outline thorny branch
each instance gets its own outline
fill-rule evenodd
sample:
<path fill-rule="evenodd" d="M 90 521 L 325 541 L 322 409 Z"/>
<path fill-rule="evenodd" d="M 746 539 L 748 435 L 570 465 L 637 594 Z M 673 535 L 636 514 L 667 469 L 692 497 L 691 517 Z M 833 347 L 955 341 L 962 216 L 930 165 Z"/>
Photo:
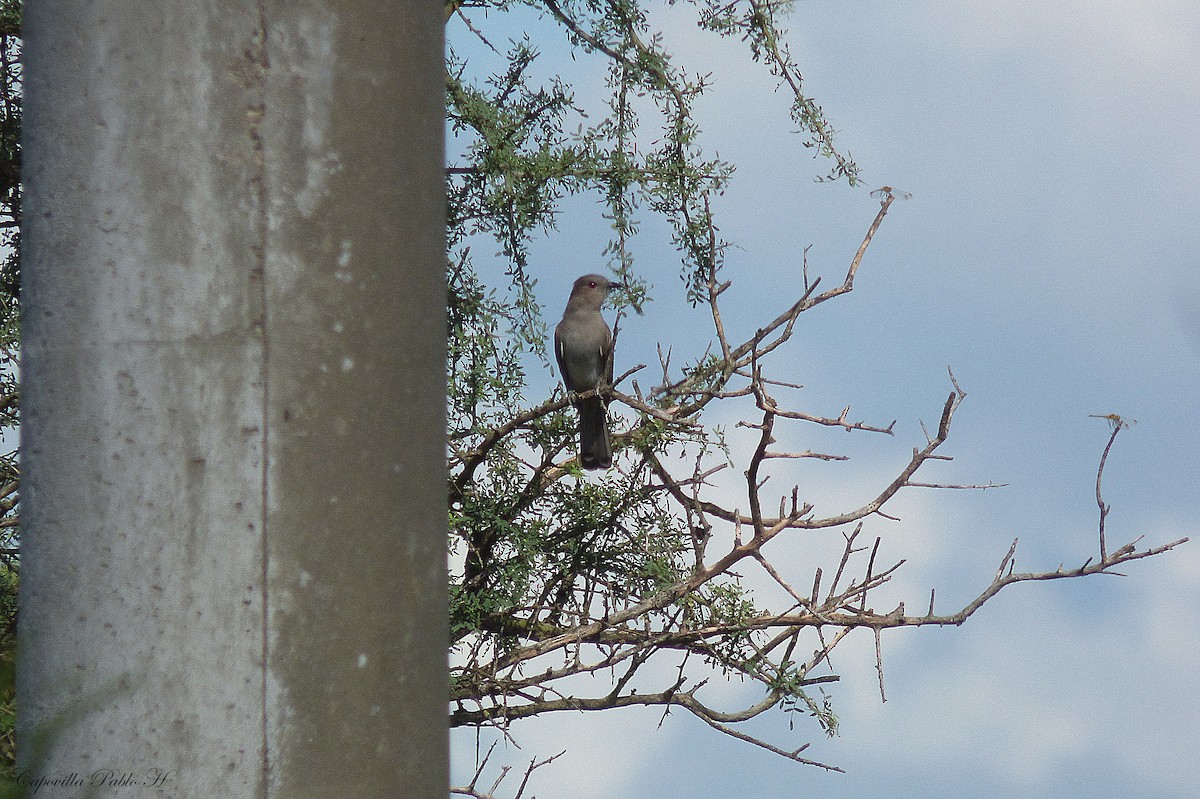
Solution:
<path fill-rule="evenodd" d="M 635 224 L 626 212 L 640 200 L 669 221 L 683 260 L 689 299 L 708 307 L 713 340 L 696 362 L 672 367 L 671 356 L 686 342 L 663 341 L 660 384 L 642 391 L 635 366 L 598 392 L 621 412 L 613 442 L 618 466 L 598 480 L 581 480 L 568 398 L 560 393 L 533 407 L 507 403 L 471 405 L 450 441 L 448 497 L 456 559 L 452 590 L 452 725 L 507 729 L 512 721 L 545 713 L 645 706 L 685 710 L 714 729 L 802 764 L 841 770 L 792 750 L 747 733 L 743 723 L 775 708 L 806 713 L 827 734 L 836 734 L 837 720 L 822 689 L 838 681 L 832 653 L 854 630 L 869 630 L 874 638 L 880 696 L 886 701 L 881 632 L 899 627 L 959 625 L 1003 589 L 1017 583 L 1113 574 L 1124 564 L 1170 551 L 1187 538 L 1138 551 L 1139 538 L 1109 553 L 1101 480 L 1116 433 L 1128 423 L 1110 414 L 1114 428 L 1098 467 L 1099 557 L 1072 568 L 1017 573 L 1015 539 L 987 587 L 956 611 L 938 611 L 932 590 L 924 614 L 910 614 L 903 603 L 878 610 L 879 592 L 905 564 L 887 561 L 870 526 L 895 515 L 890 503 L 907 488 L 987 489 L 995 485 L 922 480 L 929 461 L 950 461 L 943 451 L 965 393 L 953 375 L 935 426 L 897 472 L 882 477 L 847 510 L 819 515 L 799 484 L 772 496 L 767 486 L 786 475 L 787 462 L 843 460 L 843 453 L 779 447 L 776 435 L 796 423 L 896 438 L 896 423 L 852 419 L 849 406 L 836 410 L 789 407 L 802 385 L 768 374 L 804 312 L 853 290 L 859 269 L 894 200 L 906 196 L 886 186 L 877 191 L 881 203 L 838 285 L 810 278 L 807 246 L 795 269 L 796 295 L 750 336 L 732 339 L 722 303 L 735 284 L 722 276 L 724 249 L 709 200 L 729 176 L 729 164 L 699 158 L 690 104 L 705 90 L 705 76 L 690 77 L 672 63 L 636 3 L 534 0 L 582 50 L 598 53 L 610 64 L 614 88 L 611 119 L 565 145 L 556 127 L 572 101 L 566 91 L 520 92 L 534 49 L 517 45 L 508 76 L 493 76 L 492 94 L 467 84 L 455 69 L 445 75 L 455 123 L 478 134 L 481 147 L 447 169 L 451 184 L 483 203 L 455 205 L 459 227 L 493 222 L 515 275 L 524 274 L 521 237 L 538 224 L 553 224 L 552 203 L 561 187 L 583 185 L 605 194 L 615 230 L 613 261 L 623 273 Z M 792 96 L 792 115 L 813 146 L 835 163 L 831 176 L 857 180 L 856 165 L 833 147 L 833 132 L 804 87 L 775 21 L 781 0 L 698 0 L 703 28 L 742 39 Z M 708 677 L 696 676 L 695 665 L 756 683 L 761 695 L 747 707 L 722 708 L 706 691 Z M 802 572 L 775 551 L 788 543 L 833 537 L 842 536 L 833 561 Z M 638 152 L 630 93 L 649 94 L 662 117 L 657 149 Z M 743 403 L 735 431 L 751 431 L 743 450 L 702 417 L 715 405 Z M 488 787 L 482 781 L 494 744 L 458 795 L 491 799 L 511 769 L 505 765 Z M 492 4 L 454 0 L 445 5 L 446 20 L 457 18 L 487 49 L 497 50 L 463 10 Z M 530 761 L 515 795 L 523 796 L 532 772 L 560 756 Z M 718 482 L 737 465 L 740 482 L 733 496 Z M 16 519 L 6 486 L 0 507 Z M 771 592 L 783 598 L 769 610 L 762 598 Z M 750 592 L 757 578 L 767 589 Z"/>
<path fill-rule="evenodd" d="M 501 783 L 511 771 L 511 766 L 502 766 L 499 774 L 488 789 L 482 790 L 477 786 L 482 778 L 498 741 L 493 741 L 484 757 L 478 762 L 475 773 L 467 786 L 451 786 L 450 794 L 470 797 L 474 799 L 495 799 L 495 793 Z M 521 799 L 528 784 L 530 778 L 534 771 L 551 763 L 566 753 L 564 750 L 552 756 L 541 760 L 531 760 L 514 795 L 514 799 Z"/>
<path fill-rule="evenodd" d="M 1099 485 L 1113 439 L 1124 423 L 1118 422 L 1101 458 L 1097 482 L 1101 537 L 1100 558 L 1072 569 L 1015 572 L 1016 540 L 1002 559 L 993 581 L 966 605 L 950 613 L 936 613 L 932 593 L 924 615 L 907 614 L 904 602 L 889 610 L 876 610 L 872 592 L 892 580 L 905 561 L 878 565 L 879 537 L 869 549 L 858 544 L 858 537 L 872 517 L 892 518 L 883 509 L 904 488 L 988 488 L 994 485 L 919 482 L 914 477 L 930 460 L 950 461 L 941 451 L 966 393 L 950 372 L 951 387 L 934 428 L 895 476 L 871 492 L 858 508 L 818 517 L 797 486 L 781 497 L 777 513 L 764 508 L 767 463 L 836 455 L 775 450 L 775 429 L 782 419 L 895 437 L 894 421 L 882 426 L 848 420 L 849 407 L 830 417 L 783 408 L 771 393 L 771 386 L 796 386 L 764 377 L 763 361 L 789 339 L 800 313 L 851 290 L 864 255 L 895 196 L 888 188 L 841 285 L 817 294 L 818 280 L 806 284 L 800 298 L 744 342 L 729 342 L 718 301 L 731 284 L 718 281 L 716 258 L 708 264 L 708 300 L 720 353 L 642 396 L 603 387 L 601 393 L 634 411 L 635 420 L 615 441 L 628 455 L 619 472 L 628 479 L 622 506 L 596 524 L 592 535 L 624 535 L 620 514 L 641 502 L 666 500 L 687 523 L 688 557 L 680 549 L 672 574 L 660 574 L 643 590 L 620 595 L 611 591 L 603 571 L 569 571 L 531 604 L 516 603 L 481 616 L 480 628 L 461 635 L 453 673 L 451 725 L 506 727 L 514 720 L 557 711 L 584 711 L 636 706 L 682 708 L 717 730 L 803 764 L 840 770 L 801 755 L 807 746 L 789 751 L 745 732 L 735 725 L 789 702 L 804 708 L 832 735 L 837 718 L 808 691 L 838 680 L 830 653 L 852 630 L 869 629 L 875 637 L 880 694 L 886 701 L 880 632 L 901 627 L 960 625 L 1004 588 L 1019 583 L 1111 574 L 1121 565 L 1170 551 L 1188 538 L 1138 551 L 1138 539 L 1109 553 L 1104 542 L 1105 507 Z M 741 425 L 757 432 L 738 505 L 714 498 L 709 482 L 726 464 L 712 464 L 704 455 L 714 450 L 697 418 L 712 401 L 753 396 L 758 421 Z M 840 530 L 845 542 L 833 577 L 821 597 L 823 571 L 816 567 L 809 593 L 797 589 L 787 573 L 763 551 L 769 542 L 790 532 Z M 751 707 L 725 712 L 700 698 L 706 680 L 693 680 L 680 666 L 662 690 L 645 690 L 660 672 L 643 667 L 670 657 L 700 659 L 719 672 L 742 675 L 762 685 L 763 697 Z M 568 402 L 560 397 L 519 414 L 452 458 L 451 501 L 468 497 L 478 469 L 491 451 L 513 434 L 563 410 Z M 756 564 L 792 603 L 784 611 L 767 611 L 748 601 L 736 568 Z M 529 491 L 564 480 L 572 471 L 572 461 L 561 444 L 548 448 L 529 478 Z M 665 428 L 701 447 L 687 473 L 683 460 L 646 438 Z M 612 677 L 606 691 L 584 696 L 577 678 L 605 673 Z M 498 566 L 480 562 L 476 590 Z M 796 656 L 804 632 L 815 638 L 807 656 Z M 473 782 L 459 793 L 486 798 Z M 626 549 L 638 539 L 624 538 Z"/>

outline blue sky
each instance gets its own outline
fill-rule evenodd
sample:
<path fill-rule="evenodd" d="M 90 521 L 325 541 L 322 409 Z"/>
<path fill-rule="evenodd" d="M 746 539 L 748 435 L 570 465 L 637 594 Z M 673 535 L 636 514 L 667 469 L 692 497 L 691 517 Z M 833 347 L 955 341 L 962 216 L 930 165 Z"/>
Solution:
<path fill-rule="evenodd" d="M 740 246 L 729 256 L 726 317 L 743 331 L 787 304 L 806 245 L 812 273 L 839 279 L 879 205 L 868 190 L 887 183 L 913 195 L 896 203 L 865 260 L 854 293 L 805 316 L 776 374 L 806 386 L 789 400 L 805 410 L 835 414 L 849 403 L 856 418 L 897 424 L 895 441 L 861 441 L 794 428 L 796 446 L 841 447 L 851 462 L 777 472 L 779 485 L 801 481 L 820 509 L 849 504 L 889 477 L 922 440 L 919 422 L 934 423 L 948 389 L 948 364 L 968 393 L 946 451 L 956 458 L 929 477 L 1009 485 L 983 493 L 912 491 L 899 497 L 900 523 L 875 528 L 888 554 L 909 559 L 894 595 L 917 603 L 935 586 L 942 610 L 966 601 L 986 584 L 1012 539 L 1019 536 L 1018 571 L 1078 565 L 1096 549 L 1095 468 L 1109 428 L 1088 414 L 1115 412 L 1138 422 L 1118 438 L 1106 474 L 1110 546 L 1144 535 L 1148 545 L 1200 534 L 1200 407 L 1200 7 L 1190 2 L 1009 2 L 797 3 L 786 38 L 807 82 L 863 171 L 865 189 L 813 183 L 827 168 L 787 132 L 786 100 L 736 42 L 722 42 L 689 27 L 686 7 L 661 8 L 652 18 L 684 64 L 713 74 L 717 86 L 696 110 L 708 146 L 739 167 L 718 209 L 722 234 Z M 844 678 L 832 695 L 843 729 L 835 740 L 777 714 L 756 728 L 778 744 L 813 742 L 812 754 L 847 770 L 833 775 L 796 765 L 715 733 L 686 714 L 630 711 L 545 718 L 514 727 L 513 764 L 569 751 L 532 778 L 537 797 L 962 797 L 1193 797 L 1200 780 L 1200 609 L 1200 539 L 1172 553 L 1128 566 L 1128 575 L 1009 588 L 961 628 L 897 631 L 882 642 L 889 701 L 880 703 L 871 640 L 867 634 L 840 647 L 834 663 Z M 652 361 L 656 341 L 691 347 L 700 324 L 678 300 L 675 254 L 649 223 L 637 257 L 656 294 L 646 316 L 625 319 L 617 365 Z M 604 268 L 600 249 L 608 233 L 591 204 L 574 203 L 533 258 L 548 316 L 556 317 L 574 276 Z M 473 738 L 456 733 L 454 774 L 460 783 L 470 771 Z M 537 37 L 553 70 L 557 32 L 543 22 Z M 563 60 L 584 101 L 595 79 Z M 777 557 L 805 569 L 810 542 Z M 737 684 L 722 688 L 732 703 L 749 694 Z M 461 22 L 450 24 L 451 41 L 463 41 Z"/>

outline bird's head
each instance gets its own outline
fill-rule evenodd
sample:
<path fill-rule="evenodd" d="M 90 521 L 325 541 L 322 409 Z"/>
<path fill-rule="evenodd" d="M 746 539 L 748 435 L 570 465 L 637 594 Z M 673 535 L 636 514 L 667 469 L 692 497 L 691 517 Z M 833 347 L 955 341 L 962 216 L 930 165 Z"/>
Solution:
<path fill-rule="evenodd" d="M 590 274 L 579 277 L 574 283 L 571 294 L 571 300 L 582 303 L 593 304 L 598 307 L 603 303 L 611 290 L 621 288 L 622 284 L 614 282 L 603 276 L 596 274 Z"/>

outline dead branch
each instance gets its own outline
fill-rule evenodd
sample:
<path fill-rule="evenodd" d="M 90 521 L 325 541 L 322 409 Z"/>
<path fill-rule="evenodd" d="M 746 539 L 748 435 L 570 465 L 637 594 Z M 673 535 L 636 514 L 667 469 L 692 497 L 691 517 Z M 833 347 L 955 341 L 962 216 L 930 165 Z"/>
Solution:
<path fill-rule="evenodd" d="M 1100 458 L 1096 481 L 1096 499 L 1099 510 L 1099 548 L 1101 560 L 1106 559 L 1106 546 L 1105 529 L 1106 519 L 1110 509 L 1103 501 L 1101 485 L 1106 463 L 1111 448 L 1117 436 L 1122 429 L 1128 427 L 1128 423 L 1115 413 L 1102 416 L 1092 415 L 1096 418 L 1106 418 L 1111 424 L 1111 434 Z"/>
<path fill-rule="evenodd" d="M 952 460 L 941 452 L 965 393 L 955 378 L 932 431 L 893 478 L 856 509 L 817 518 L 797 487 L 779 497 L 778 515 L 768 516 L 762 506 L 771 464 L 796 459 L 845 460 L 844 456 L 807 450 L 773 450 L 778 419 L 894 435 L 895 420 L 883 427 L 849 419 L 849 405 L 834 418 L 779 407 L 769 388 L 800 389 L 800 384 L 765 377 L 763 360 L 790 338 L 800 312 L 850 291 L 866 251 L 896 195 L 885 186 L 881 204 L 840 285 L 818 294 L 820 280 L 808 281 L 807 249 L 802 263 L 804 292 L 790 307 L 737 346 L 730 342 L 718 300 L 731 285 L 717 278 L 720 247 L 706 196 L 703 204 L 708 241 L 699 241 L 718 354 L 705 353 L 698 366 L 670 382 L 670 352 L 658 351 L 664 383 L 644 395 L 635 381 L 633 397 L 609 387 L 577 396 L 552 399 L 483 434 L 453 458 L 452 494 L 463 495 L 478 469 L 501 441 L 572 400 L 598 393 L 628 406 L 636 417 L 632 429 L 613 438 L 636 452 L 608 484 L 628 479 L 625 495 L 581 530 L 574 526 L 555 527 L 553 510 L 544 511 L 550 532 L 541 535 L 532 551 L 556 566 L 533 582 L 519 601 L 480 614 L 479 626 L 459 642 L 464 663 L 454 669 L 451 724 L 506 727 L 516 720 L 551 712 L 603 710 L 632 706 L 682 707 L 718 731 L 798 762 L 836 771 L 841 769 L 803 757 L 804 746 L 790 752 L 735 727 L 786 702 L 802 702 L 825 723 L 827 718 L 803 688 L 838 681 L 837 674 L 811 673 L 833 667 L 832 652 L 853 629 L 872 631 L 881 701 L 886 701 L 881 631 L 902 627 L 960 625 L 1001 590 L 1017 583 L 1113 574 L 1126 563 L 1164 553 L 1186 542 L 1187 538 L 1139 551 L 1137 539 L 1110 553 L 1107 549 L 1101 482 L 1110 448 L 1124 421 L 1108 415 L 1114 430 L 1100 459 L 1095 492 L 1100 511 L 1100 555 L 1075 568 L 1036 572 L 1015 572 L 1016 540 L 1001 560 L 992 581 L 955 613 L 937 614 L 932 590 L 925 615 L 909 615 L 901 602 L 892 611 L 877 611 L 870 603 L 906 562 L 880 562 L 880 535 L 867 548 L 858 542 L 871 516 L 893 519 L 884 508 L 904 488 L 989 489 L 1001 484 L 916 480 L 927 462 Z M 753 396 L 760 417 L 737 426 L 755 431 L 736 502 L 712 499 L 710 478 L 728 464 L 708 465 L 713 452 L 729 455 L 723 439 L 705 432 L 698 415 L 715 400 Z M 816 565 L 807 595 L 794 586 L 809 584 L 768 558 L 763 546 L 788 531 L 838 529 L 845 541 L 832 580 Z M 719 671 L 758 681 L 762 697 L 747 707 L 720 710 L 699 699 L 704 680 L 689 687 L 685 665 L 695 656 Z M 516 495 L 513 513 L 533 507 L 544 488 L 568 473 L 550 445 L 522 466 L 531 476 Z M 674 544 L 665 553 L 652 550 L 645 520 L 624 518 L 625 511 L 648 499 L 666 504 L 680 521 Z M 757 563 L 792 601 L 782 612 L 758 608 L 745 598 L 737 568 L 744 561 Z M 607 550 L 605 557 L 653 566 L 652 576 L 624 582 L 591 561 L 588 547 L 556 549 L 585 535 L 588 543 L 610 535 L 626 546 Z M 701 451 L 681 469 L 661 449 L 655 434 L 664 426 Z M 646 690 L 646 665 L 663 654 L 682 658 L 675 674 Z M 577 696 L 571 678 L 607 673 L 606 691 L 596 696 Z M 487 757 L 473 781 L 456 793 L 488 799 L 508 770 L 486 792 L 476 787 Z M 533 770 L 555 758 L 531 763 L 518 790 L 522 793 Z M 802 638 L 814 641 L 810 655 L 796 654 Z M 726 536 L 714 535 L 714 525 L 722 522 Z"/>

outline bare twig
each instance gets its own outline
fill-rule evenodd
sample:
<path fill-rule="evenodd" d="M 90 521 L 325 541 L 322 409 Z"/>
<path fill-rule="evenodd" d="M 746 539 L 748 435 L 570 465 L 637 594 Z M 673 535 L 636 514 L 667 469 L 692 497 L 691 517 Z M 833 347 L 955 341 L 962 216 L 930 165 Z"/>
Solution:
<path fill-rule="evenodd" d="M 884 673 L 881 652 L 881 631 L 879 627 L 875 627 L 874 630 L 876 665 L 881 702 L 887 703 L 884 681 Z"/>
<path fill-rule="evenodd" d="M 1111 424 L 1111 434 L 1100 458 L 1096 481 L 1096 499 L 1099 510 L 1099 548 L 1101 561 L 1107 560 L 1105 529 L 1106 519 L 1110 509 L 1103 501 L 1101 489 L 1103 475 L 1108 455 L 1115 440 L 1120 431 L 1128 426 L 1128 423 L 1115 413 L 1102 416 L 1092 415 L 1096 418 L 1106 418 Z"/>

